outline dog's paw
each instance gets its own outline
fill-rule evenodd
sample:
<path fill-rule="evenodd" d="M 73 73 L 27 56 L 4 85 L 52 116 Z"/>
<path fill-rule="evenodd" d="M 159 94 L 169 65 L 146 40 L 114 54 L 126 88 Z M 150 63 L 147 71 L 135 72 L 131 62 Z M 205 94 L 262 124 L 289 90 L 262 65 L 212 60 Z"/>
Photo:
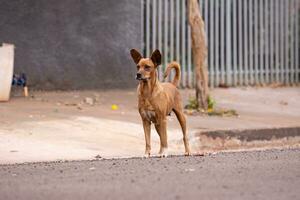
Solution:
<path fill-rule="evenodd" d="M 168 156 L 168 152 L 167 148 L 161 148 L 161 149 L 158 154 L 160 158 L 161 157 L 162 158 L 163 157 L 167 157 Z"/>
<path fill-rule="evenodd" d="M 186 151 L 184 155 L 187 156 L 191 156 L 192 155 L 190 151 L 187 152 Z"/>
<path fill-rule="evenodd" d="M 164 158 L 168 157 L 168 154 L 166 153 L 162 154 L 159 154 L 159 156 L 160 158 Z"/>
<path fill-rule="evenodd" d="M 150 158 L 151 154 L 149 151 L 146 151 L 143 157 L 146 158 Z"/>

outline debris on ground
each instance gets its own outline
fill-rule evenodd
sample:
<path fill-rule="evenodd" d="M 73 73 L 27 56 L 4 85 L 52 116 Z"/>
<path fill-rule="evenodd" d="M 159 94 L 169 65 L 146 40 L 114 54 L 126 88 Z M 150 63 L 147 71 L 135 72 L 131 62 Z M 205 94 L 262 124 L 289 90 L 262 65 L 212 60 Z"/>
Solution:
<path fill-rule="evenodd" d="M 288 105 L 288 102 L 284 101 L 280 101 L 279 103 L 280 105 L 284 105 L 284 106 Z"/>
<path fill-rule="evenodd" d="M 58 109 L 54 109 L 53 112 L 58 113 L 60 111 Z"/>
<path fill-rule="evenodd" d="M 96 93 L 93 94 L 94 98 L 94 101 L 99 103 L 100 101 L 100 95 Z"/>
<path fill-rule="evenodd" d="M 78 106 L 78 103 L 71 103 L 67 102 L 66 101 L 65 106 Z"/>
<path fill-rule="evenodd" d="M 184 172 L 192 172 L 196 170 L 193 168 L 189 168 L 184 170 L 186 171 Z"/>
<path fill-rule="evenodd" d="M 111 107 L 112 110 L 118 110 L 119 109 L 118 105 L 114 104 L 112 104 Z"/>
<path fill-rule="evenodd" d="M 232 109 L 226 110 L 228 109 L 209 109 L 206 111 L 202 110 L 186 109 L 185 108 L 184 113 L 191 116 L 203 115 L 212 116 L 229 117 L 237 117 L 239 116 L 236 110 Z"/>
<path fill-rule="evenodd" d="M 207 113 L 210 116 L 218 116 L 227 117 L 238 116 L 238 112 L 237 114 L 236 110 L 230 109 L 229 110 L 221 109 L 218 110 L 216 109 L 212 110 L 208 110 Z"/>
<path fill-rule="evenodd" d="M 29 96 L 34 100 L 42 102 L 48 102 L 48 100 L 40 97 L 37 97 L 33 95 Z"/>
<path fill-rule="evenodd" d="M 93 106 L 95 103 L 94 99 L 90 97 L 86 97 L 84 100 L 85 103 L 91 106 Z"/>

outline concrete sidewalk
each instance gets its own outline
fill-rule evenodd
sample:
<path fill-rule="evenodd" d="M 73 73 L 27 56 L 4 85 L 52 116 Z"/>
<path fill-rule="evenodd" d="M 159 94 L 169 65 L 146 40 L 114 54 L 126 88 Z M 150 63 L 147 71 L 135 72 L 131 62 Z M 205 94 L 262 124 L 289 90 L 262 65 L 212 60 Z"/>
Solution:
<path fill-rule="evenodd" d="M 125 91 L 111 90 L 109 91 L 83 91 L 61 92 L 31 92 L 32 98 L 25 99 L 16 92 L 9 103 L 0 103 L 0 163 L 15 163 L 41 161 L 85 159 L 92 159 L 96 157 L 115 157 L 138 156 L 143 155 L 144 147 L 144 136 L 140 118 L 137 109 L 137 100 L 135 90 Z M 278 143 L 276 136 L 270 136 L 270 145 L 275 144 L 281 146 L 299 145 L 300 109 L 300 87 L 283 88 L 242 88 L 216 89 L 212 90 L 212 96 L 216 100 L 218 108 L 235 109 L 238 113 L 239 117 L 195 116 L 188 116 L 188 126 L 193 152 L 206 151 L 216 143 L 219 151 L 221 145 L 222 149 L 243 148 L 243 140 L 239 140 L 239 137 L 228 137 L 231 132 L 248 130 L 248 137 L 255 134 L 259 129 L 271 129 L 284 130 L 287 137 L 280 138 Z M 173 114 L 168 120 L 168 129 L 170 152 L 175 154 L 183 153 L 183 146 L 181 140 L 182 135 L 176 118 Z M 153 142 L 153 153 L 157 153 L 159 146 L 157 133 L 153 130 L 152 138 Z M 194 95 L 194 90 L 181 90 L 185 105 L 189 97 Z M 210 132 L 216 132 L 225 131 L 222 137 L 208 138 Z M 116 104 L 119 109 L 113 110 L 111 104 Z M 252 148 L 256 147 L 257 143 L 253 143 Z M 289 128 L 293 130 L 293 134 L 289 136 L 291 132 Z"/>

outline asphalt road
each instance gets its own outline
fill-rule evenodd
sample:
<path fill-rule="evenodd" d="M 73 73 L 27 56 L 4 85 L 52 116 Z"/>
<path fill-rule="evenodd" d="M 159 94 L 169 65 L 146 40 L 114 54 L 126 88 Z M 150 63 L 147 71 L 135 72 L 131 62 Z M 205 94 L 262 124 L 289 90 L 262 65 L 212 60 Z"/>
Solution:
<path fill-rule="evenodd" d="M 286 199 L 300 199 L 300 149 L 293 150 L 275 150 L 251 152 L 223 153 L 198 157 L 178 157 L 142 159 L 138 158 L 132 159 L 66 162 L 25 164 L 17 165 L 0 165 L 0 200 L 21 199 L 102 199 L 223 199 Z"/>

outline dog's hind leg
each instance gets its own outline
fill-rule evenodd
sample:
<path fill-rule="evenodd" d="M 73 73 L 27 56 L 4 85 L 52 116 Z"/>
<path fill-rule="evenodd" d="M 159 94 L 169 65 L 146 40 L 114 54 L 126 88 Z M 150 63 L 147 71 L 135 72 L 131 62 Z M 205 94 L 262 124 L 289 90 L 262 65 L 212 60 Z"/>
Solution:
<path fill-rule="evenodd" d="M 160 137 L 160 145 L 159 156 L 163 157 L 167 157 L 168 153 L 168 146 L 167 137 L 166 124 L 166 120 L 165 118 L 162 120 L 160 120 L 160 124 L 155 124 L 156 131 L 157 131 Z"/>
<path fill-rule="evenodd" d="M 176 115 L 177 118 L 181 126 L 183 134 L 183 139 L 185 150 L 185 155 L 191 155 L 191 153 L 189 145 L 188 137 L 186 129 L 186 119 L 183 113 L 183 111 L 181 107 L 177 107 L 179 108 L 174 108 L 173 110 Z"/>
<path fill-rule="evenodd" d="M 145 137 L 146 146 L 145 147 L 145 157 L 150 157 L 151 151 L 151 125 L 150 121 L 144 120 L 143 121 L 143 125 Z"/>

